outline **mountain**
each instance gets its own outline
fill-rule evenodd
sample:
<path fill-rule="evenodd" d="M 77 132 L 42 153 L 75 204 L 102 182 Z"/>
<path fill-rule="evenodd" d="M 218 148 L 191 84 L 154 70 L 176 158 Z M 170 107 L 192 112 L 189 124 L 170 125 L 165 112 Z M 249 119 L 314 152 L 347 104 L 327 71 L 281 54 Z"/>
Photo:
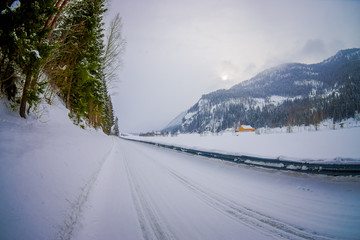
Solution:
<path fill-rule="evenodd" d="M 166 131 L 170 131 L 171 132 L 178 129 L 178 128 L 182 123 L 183 118 L 186 116 L 187 112 L 188 111 L 185 111 L 183 112 L 178 115 L 165 127 Z"/>
<path fill-rule="evenodd" d="M 360 109 L 360 48 L 354 48 L 340 51 L 335 55 L 319 63 L 315 64 L 288 63 L 263 71 L 251 79 L 238 84 L 227 90 L 219 90 L 203 95 L 199 101 L 188 110 L 177 125 L 171 124 L 171 131 L 192 132 L 218 131 L 244 124 L 249 124 L 256 128 L 268 126 L 273 127 L 290 126 L 304 124 L 316 124 L 327 118 L 333 118 L 334 122 L 346 118 L 353 117 Z"/>

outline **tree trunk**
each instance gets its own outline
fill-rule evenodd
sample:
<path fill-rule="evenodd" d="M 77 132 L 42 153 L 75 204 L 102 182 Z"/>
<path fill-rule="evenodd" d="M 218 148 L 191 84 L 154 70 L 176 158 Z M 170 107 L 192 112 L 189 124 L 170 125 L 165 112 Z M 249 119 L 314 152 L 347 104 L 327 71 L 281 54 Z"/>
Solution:
<path fill-rule="evenodd" d="M 62 12 L 64 8 L 67 3 L 68 0 L 64 0 L 61 5 L 61 7 L 60 4 L 61 2 L 59 1 L 57 5 L 58 6 L 56 7 L 60 6 L 60 9 L 59 9 L 58 13 L 57 13 L 52 21 L 51 25 L 51 29 L 47 37 L 48 41 L 49 40 L 51 36 L 57 22 L 59 17 Z"/>
<path fill-rule="evenodd" d="M 22 97 L 21 100 L 19 113 L 22 118 L 26 118 L 25 111 L 26 113 L 26 104 L 28 96 L 28 90 L 31 82 L 32 72 L 30 69 L 26 75 L 25 83 L 23 89 Z"/>
<path fill-rule="evenodd" d="M 44 27 L 44 30 L 48 28 L 50 25 L 53 19 L 53 15 L 49 17 Z M 57 5 L 56 3 L 56 8 L 60 7 L 61 4 L 63 0 L 58 0 Z"/>
<path fill-rule="evenodd" d="M 32 80 L 30 84 L 30 89 L 34 89 L 33 90 L 36 88 L 37 82 L 39 75 L 39 70 L 34 74 L 34 78 L 32 78 Z"/>
<path fill-rule="evenodd" d="M 70 97 L 71 89 L 72 81 L 72 77 L 70 77 L 70 80 L 67 94 L 66 101 L 66 108 L 71 110 L 70 107 Z"/>

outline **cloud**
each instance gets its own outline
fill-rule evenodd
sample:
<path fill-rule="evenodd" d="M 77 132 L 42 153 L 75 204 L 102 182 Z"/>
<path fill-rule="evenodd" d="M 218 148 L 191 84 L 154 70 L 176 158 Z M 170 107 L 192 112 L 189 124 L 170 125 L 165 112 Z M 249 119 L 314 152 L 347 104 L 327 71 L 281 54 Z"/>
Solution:
<path fill-rule="evenodd" d="M 247 65 L 243 72 L 243 75 L 248 78 L 253 77 L 257 71 L 257 67 L 256 64 L 252 63 L 251 63 Z"/>
<path fill-rule="evenodd" d="M 309 39 L 305 44 L 302 49 L 302 54 L 306 55 L 315 56 L 322 55 L 327 52 L 326 49 L 325 43 L 320 39 Z"/>
<path fill-rule="evenodd" d="M 341 49 L 345 49 L 346 47 L 343 41 L 335 39 L 330 40 L 314 39 L 309 39 L 304 43 L 303 47 L 293 53 L 292 56 L 294 59 L 298 59 L 299 62 L 308 63 L 316 63 L 321 61 L 328 57 L 332 56 L 333 55 L 338 51 Z"/>
<path fill-rule="evenodd" d="M 227 60 L 221 62 L 220 73 L 221 75 L 219 76 L 226 75 L 228 76 L 230 80 L 234 79 L 235 76 L 239 71 L 238 67 L 234 65 L 231 61 Z"/>

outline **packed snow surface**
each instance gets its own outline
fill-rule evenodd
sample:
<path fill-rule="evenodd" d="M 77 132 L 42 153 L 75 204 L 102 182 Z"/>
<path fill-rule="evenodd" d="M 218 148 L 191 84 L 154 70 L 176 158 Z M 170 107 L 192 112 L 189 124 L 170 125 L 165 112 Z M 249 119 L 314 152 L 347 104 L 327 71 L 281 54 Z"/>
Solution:
<path fill-rule="evenodd" d="M 148 145 L 106 136 L 94 130 L 83 130 L 73 125 L 67 118 L 67 111 L 59 102 L 56 106 L 45 108 L 39 121 L 31 117 L 25 120 L 12 113 L 0 103 L 0 239 L 268 239 L 360 239 L 360 177 L 336 177 L 269 170 L 253 167 L 248 167 L 222 161 L 189 155 Z"/>

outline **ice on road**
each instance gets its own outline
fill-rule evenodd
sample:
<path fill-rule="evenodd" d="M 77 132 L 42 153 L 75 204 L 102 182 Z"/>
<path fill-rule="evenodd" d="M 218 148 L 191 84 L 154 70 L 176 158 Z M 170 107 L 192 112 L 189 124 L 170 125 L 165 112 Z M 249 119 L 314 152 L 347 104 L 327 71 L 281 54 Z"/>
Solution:
<path fill-rule="evenodd" d="M 83 208 L 82 216 L 73 233 L 73 239 L 360 239 L 360 180 L 356 177 L 337 177 L 317 175 L 311 175 L 249 167 L 207 158 L 193 156 L 151 146 L 115 138 L 114 146 L 103 166 L 88 199 Z"/>

